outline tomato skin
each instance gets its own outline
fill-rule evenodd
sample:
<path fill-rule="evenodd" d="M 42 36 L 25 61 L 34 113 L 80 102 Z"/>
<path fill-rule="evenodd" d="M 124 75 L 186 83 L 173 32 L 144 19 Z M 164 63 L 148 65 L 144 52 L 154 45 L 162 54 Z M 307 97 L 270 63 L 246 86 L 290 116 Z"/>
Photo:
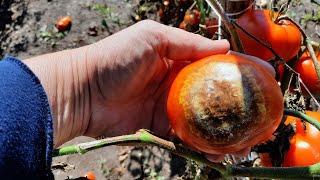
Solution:
<path fill-rule="evenodd" d="M 296 125 L 296 134 L 299 134 L 303 136 L 308 139 L 312 144 L 313 142 L 313 146 L 317 147 L 319 150 L 320 152 L 320 132 L 317 128 L 312 125 L 308 123 L 305 123 L 306 127 L 303 126 L 301 119 L 295 117 L 289 116 L 288 116 L 285 122 L 285 124 L 291 124 L 295 123 Z M 310 116 L 311 117 L 320 121 L 320 112 L 308 111 L 306 111 L 306 115 Z"/>
<path fill-rule="evenodd" d="M 91 171 L 87 172 L 84 176 L 87 180 L 95 180 L 96 178 L 95 174 Z"/>
<path fill-rule="evenodd" d="M 286 167 L 299 166 L 305 166 L 312 165 L 316 163 L 320 162 L 320 153 L 318 148 L 314 147 L 312 142 L 307 138 L 303 136 L 300 134 L 296 134 L 290 141 L 290 147 L 284 158 L 284 160 L 282 166 Z"/>
<path fill-rule="evenodd" d="M 280 122 L 282 116 L 283 104 L 283 98 L 280 88 L 277 83 L 268 71 L 256 63 L 242 57 L 235 55 L 213 55 L 195 62 L 187 66 L 180 71 L 173 83 L 170 89 L 167 101 L 167 113 L 173 129 L 177 136 L 186 144 L 200 151 L 212 154 L 223 154 L 236 152 L 246 148 L 257 144 L 270 138 Z"/>
<path fill-rule="evenodd" d="M 300 77 L 304 83 L 311 92 L 312 94 L 317 96 L 320 95 L 320 80 L 318 79 L 314 64 L 309 54 L 310 53 L 304 53 L 301 57 L 295 64 L 295 69 L 300 75 Z M 318 53 L 317 56 L 318 61 L 320 64 L 320 53 Z"/>
<path fill-rule="evenodd" d="M 288 124 L 296 123 L 296 133 L 290 141 L 290 147 L 284 158 L 283 165 L 284 167 L 299 166 L 306 166 L 314 164 L 320 162 L 320 133 L 317 128 L 307 122 L 305 127 L 300 119 L 290 116 L 288 116 L 285 123 Z M 320 112 L 305 111 L 307 115 L 320 121 Z"/>
<path fill-rule="evenodd" d="M 65 16 L 63 17 L 62 17 L 57 21 L 55 25 L 58 30 L 61 31 L 65 31 L 69 29 L 71 27 L 72 19 L 70 16 Z"/>
<path fill-rule="evenodd" d="M 237 23 L 242 27 L 248 32 L 253 35 L 260 40 L 264 41 L 265 43 L 270 45 L 282 58 L 288 61 L 295 56 L 298 52 L 300 48 L 302 38 L 299 29 L 293 24 L 288 21 L 282 21 L 277 24 L 272 21 L 271 14 L 271 10 L 250 10 L 238 18 Z M 271 51 L 270 51 L 265 47 L 248 36 L 243 32 L 239 28 L 237 31 L 242 42 L 244 49 L 246 53 L 260 58 L 267 61 L 274 57 Z"/>

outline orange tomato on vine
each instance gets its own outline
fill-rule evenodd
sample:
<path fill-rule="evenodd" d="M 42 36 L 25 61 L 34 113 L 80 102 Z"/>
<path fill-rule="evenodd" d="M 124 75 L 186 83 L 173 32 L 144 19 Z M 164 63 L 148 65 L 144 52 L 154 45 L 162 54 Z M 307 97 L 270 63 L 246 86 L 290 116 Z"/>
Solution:
<path fill-rule="evenodd" d="M 300 78 L 301 78 L 304 84 L 305 84 L 312 94 L 317 96 L 320 95 L 320 81 L 317 75 L 314 64 L 308 52 L 305 52 L 301 57 L 295 64 L 295 70 L 300 74 Z M 320 53 L 317 54 L 317 59 L 320 64 Z"/>
<path fill-rule="evenodd" d="M 293 117 L 289 116 L 286 120 L 286 124 L 295 124 L 296 128 L 296 132 L 294 136 L 290 139 L 290 147 L 288 151 L 285 155 L 283 162 L 283 166 L 287 167 L 294 166 L 306 166 L 314 164 L 320 162 L 320 134 L 319 130 L 312 125 L 308 123 L 304 125 L 300 119 Z M 307 115 L 320 121 L 320 112 L 306 111 Z"/>
<path fill-rule="evenodd" d="M 277 15 L 269 10 L 249 10 L 244 14 L 237 19 L 237 23 L 246 31 L 269 46 L 280 56 L 287 61 L 297 55 L 300 48 L 302 36 L 298 28 L 294 24 L 287 20 L 282 20 L 276 23 L 271 16 L 272 14 Z M 272 52 L 261 44 L 250 37 L 239 29 L 237 31 L 244 47 L 245 53 L 255 56 L 267 61 L 272 59 L 274 56 Z"/>

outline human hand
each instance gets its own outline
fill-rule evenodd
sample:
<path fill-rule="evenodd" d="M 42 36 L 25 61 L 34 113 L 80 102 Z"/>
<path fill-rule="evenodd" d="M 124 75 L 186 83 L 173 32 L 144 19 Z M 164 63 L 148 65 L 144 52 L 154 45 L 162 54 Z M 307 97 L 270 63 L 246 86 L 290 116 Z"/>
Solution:
<path fill-rule="evenodd" d="M 103 135 L 106 136 L 112 136 L 132 133 L 139 129 L 143 128 L 150 129 L 160 135 L 167 135 L 169 128 L 169 124 L 167 118 L 165 106 L 167 91 L 178 69 L 192 61 L 214 54 L 227 53 L 229 49 L 229 44 L 226 40 L 220 41 L 213 41 L 205 38 L 199 35 L 194 34 L 175 28 L 170 27 L 151 21 L 143 21 L 90 46 L 88 52 L 90 72 L 94 72 L 91 76 L 96 78 L 92 80 L 95 87 L 92 87 L 91 100 L 92 113 L 88 127 L 84 135 L 95 137 Z"/>
<path fill-rule="evenodd" d="M 212 41 L 201 36 L 178 29 L 170 27 L 148 20 L 136 24 L 124 30 L 93 44 L 76 49 L 35 57 L 24 61 L 40 79 L 48 95 L 54 119 L 54 143 L 56 147 L 77 136 L 84 135 L 93 137 L 106 136 L 114 136 L 132 133 L 141 128 L 149 129 L 160 135 L 166 135 L 170 129 L 165 107 L 167 91 L 178 70 L 192 61 L 211 55 L 229 52 L 229 44 L 226 40 L 218 41 Z"/>
<path fill-rule="evenodd" d="M 104 136 L 114 136 L 132 133 L 139 129 L 144 128 L 150 129 L 160 135 L 164 135 L 168 132 L 169 126 L 165 110 L 166 92 L 177 70 L 189 62 L 209 55 L 228 52 L 229 44 L 226 40 L 218 41 L 212 41 L 201 36 L 178 29 L 160 24 L 150 20 L 146 20 L 136 24 L 96 43 L 76 49 L 68 50 L 35 57 L 24 61 L 39 78 L 48 96 L 54 120 L 54 143 L 56 147 L 77 136 L 84 135 L 93 137 Z"/>

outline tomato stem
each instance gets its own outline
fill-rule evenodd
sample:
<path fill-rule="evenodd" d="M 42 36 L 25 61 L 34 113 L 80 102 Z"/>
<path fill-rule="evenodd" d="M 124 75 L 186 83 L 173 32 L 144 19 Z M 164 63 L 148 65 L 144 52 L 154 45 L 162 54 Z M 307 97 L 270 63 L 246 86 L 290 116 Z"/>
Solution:
<path fill-rule="evenodd" d="M 288 115 L 300 118 L 301 119 L 304 121 L 305 121 L 313 125 L 314 126 L 320 131 L 320 122 L 318 120 L 311 117 L 301 112 L 288 109 L 285 109 L 284 112 L 287 116 Z"/>
<path fill-rule="evenodd" d="M 299 179 L 316 178 L 320 177 L 320 163 L 313 165 L 305 167 L 274 167 L 270 168 L 250 167 L 246 167 L 231 165 L 224 165 L 221 163 L 215 163 L 208 160 L 201 154 L 197 152 L 191 150 L 187 148 L 181 144 L 176 144 L 170 141 L 158 137 L 151 132 L 145 129 L 141 129 L 134 134 L 120 136 L 107 138 L 90 142 L 82 143 L 75 145 L 66 146 L 58 149 L 54 150 L 52 155 L 53 157 L 73 154 L 78 153 L 83 154 L 89 151 L 93 150 L 107 146 L 114 145 L 140 145 L 138 144 L 147 145 L 154 145 L 160 147 L 169 151 L 172 153 L 187 159 L 191 159 L 201 164 L 204 164 L 220 172 L 223 177 L 251 177 L 264 178 Z M 300 112 L 287 109 L 284 110 L 285 114 L 297 117 L 308 122 L 313 125 L 320 130 L 320 124 L 317 120 L 310 117 Z"/>
<path fill-rule="evenodd" d="M 305 39 L 306 46 L 309 52 L 315 68 L 318 79 L 320 79 L 320 65 L 317 58 L 311 43 L 311 41 L 309 37 L 307 37 L 306 41 Z"/>
<path fill-rule="evenodd" d="M 191 150 L 180 144 L 175 144 L 170 141 L 165 140 L 154 135 L 150 131 L 142 129 L 133 134 L 120 136 L 108 138 L 103 139 L 84 143 L 81 143 L 76 145 L 72 145 L 60 148 L 54 150 L 52 156 L 54 157 L 73 154 L 80 153 L 78 154 L 83 154 L 89 151 L 93 150 L 107 146 L 114 145 L 129 145 L 131 144 L 136 145 L 140 144 L 147 145 L 155 145 L 164 149 L 168 150 L 172 153 L 185 158 L 190 159 L 202 164 L 205 164 L 214 169 L 215 169 L 223 174 L 226 172 L 226 167 L 221 163 L 215 163 L 208 160 L 202 155 L 199 153 Z"/>
<path fill-rule="evenodd" d="M 210 7 L 222 18 L 222 21 L 226 29 L 229 33 L 231 37 L 231 45 L 234 51 L 241 52 L 239 53 L 244 53 L 244 50 L 240 39 L 238 35 L 235 27 L 231 22 L 230 18 L 226 15 L 224 10 L 221 5 L 217 0 L 205 0 Z"/>
<path fill-rule="evenodd" d="M 200 12 L 200 24 L 205 24 L 205 16 L 206 18 L 205 14 L 205 10 L 204 6 L 203 2 L 204 4 L 203 0 L 197 0 L 197 2 Z"/>
<path fill-rule="evenodd" d="M 247 167 L 243 167 L 235 166 L 229 167 L 229 172 L 228 174 L 233 177 L 237 176 L 238 177 L 250 177 L 261 178 L 292 179 L 309 179 L 313 178 L 316 179 L 320 177 L 320 163 L 311 166 L 303 167 L 275 167 L 267 168 L 261 167 L 257 168 Z"/>

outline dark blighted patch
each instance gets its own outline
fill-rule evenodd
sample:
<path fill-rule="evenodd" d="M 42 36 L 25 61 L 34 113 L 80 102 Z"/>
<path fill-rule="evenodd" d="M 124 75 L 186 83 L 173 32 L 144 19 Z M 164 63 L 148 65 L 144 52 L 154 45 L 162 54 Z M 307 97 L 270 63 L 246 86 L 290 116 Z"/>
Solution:
<path fill-rule="evenodd" d="M 253 74 L 247 68 L 241 68 L 242 82 L 242 86 L 232 84 L 227 80 L 211 80 L 208 86 L 209 86 L 215 90 L 209 95 L 206 89 L 207 82 L 203 82 L 203 87 L 195 94 L 188 94 L 190 100 L 189 104 L 184 106 L 185 110 L 189 112 L 188 119 L 191 131 L 199 137 L 207 140 L 209 144 L 215 145 L 232 144 L 236 143 L 247 137 L 248 134 L 255 133 L 256 130 L 251 127 L 257 127 L 257 124 L 261 122 L 259 118 L 264 118 L 265 116 L 264 98 L 261 91 L 257 85 Z M 201 104 L 201 108 L 194 109 L 193 105 L 194 103 Z M 193 102 L 195 96 L 200 96 L 200 102 L 198 97 L 197 102 Z"/>

